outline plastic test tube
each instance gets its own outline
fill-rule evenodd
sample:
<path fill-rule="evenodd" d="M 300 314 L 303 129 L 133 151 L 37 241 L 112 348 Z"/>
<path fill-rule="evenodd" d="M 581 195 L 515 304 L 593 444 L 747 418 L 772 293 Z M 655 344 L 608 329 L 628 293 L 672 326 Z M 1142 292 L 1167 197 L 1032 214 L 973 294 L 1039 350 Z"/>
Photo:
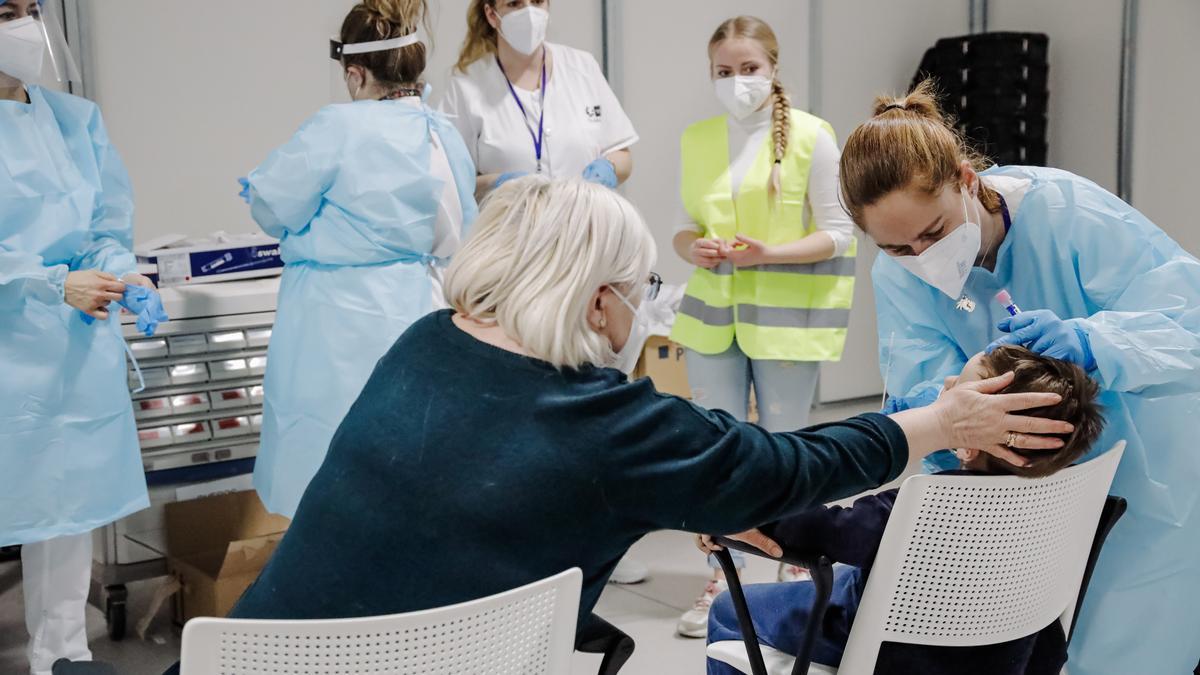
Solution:
<path fill-rule="evenodd" d="M 1021 312 L 1020 308 L 1015 303 L 1007 290 L 1002 290 L 996 294 L 995 298 L 1001 305 L 1005 306 L 1005 308 L 1011 316 L 1015 316 Z"/>

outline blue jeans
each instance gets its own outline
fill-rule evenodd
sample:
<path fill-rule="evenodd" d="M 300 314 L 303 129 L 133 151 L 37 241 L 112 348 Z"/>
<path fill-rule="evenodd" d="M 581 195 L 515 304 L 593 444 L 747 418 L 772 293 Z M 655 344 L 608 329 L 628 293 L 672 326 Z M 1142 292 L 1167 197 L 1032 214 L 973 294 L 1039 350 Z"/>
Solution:
<path fill-rule="evenodd" d="M 750 585 L 743 588 L 759 642 L 792 655 L 796 654 L 807 629 L 814 591 L 812 581 Z M 839 665 L 861 597 L 861 569 L 845 566 L 836 566 L 829 608 L 814 647 L 813 662 L 835 667 Z M 707 643 L 729 640 L 742 640 L 742 634 L 730 594 L 726 592 L 717 597 L 710 610 Z M 707 675 L 737 675 L 738 671 L 723 663 L 708 659 Z"/>
<path fill-rule="evenodd" d="M 745 355 L 736 342 L 725 352 L 717 355 L 707 355 L 688 349 L 686 359 L 687 370 L 693 402 L 705 408 L 724 410 L 740 420 L 747 420 L 751 387 L 755 393 L 759 417 L 758 425 L 770 432 L 796 431 L 807 426 L 818 379 L 820 362 L 753 360 Z M 745 568 L 745 556 L 737 551 L 730 551 L 738 568 Z M 709 556 L 709 564 L 714 569 L 720 568 L 714 556 Z"/>

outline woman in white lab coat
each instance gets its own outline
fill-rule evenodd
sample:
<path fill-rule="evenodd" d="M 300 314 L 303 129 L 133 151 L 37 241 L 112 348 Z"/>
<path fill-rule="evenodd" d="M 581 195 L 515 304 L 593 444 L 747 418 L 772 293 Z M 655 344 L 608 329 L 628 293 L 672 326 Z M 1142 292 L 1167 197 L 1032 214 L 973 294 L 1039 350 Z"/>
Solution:
<path fill-rule="evenodd" d="M 545 41 L 549 18 L 549 0 L 472 0 L 467 13 L 468 29 L 454 73 L 439 108 L 461 133 L 477 169 L 476 197 L 480 200 L 505 181 L 535 172 L 555 177 L 578 177 L 613 188 L 629 179 L 634 165 L 630 148 L 639 140 L 636 131 L 607 82 L 596 59 L 588 52 Z M 638 583 L 648 574 L 643 564 L 623 559 L 610 579 L 616 583 Z"/>
<path fill-rule="evenodd" d="M 476 195 L 481 198 L 506 180 L 530 173 L 542 173 L 557 177 L 580 176 L 612 188 L 627 180 L 632 171 L 631 147 L 639 138 L 591 53 L 544 41 L 550 16 L 548 0 L 472 0 L 468 12 L 468 30 L 454 74 L 439 108 L 462 134 L 479 174 Z"/>

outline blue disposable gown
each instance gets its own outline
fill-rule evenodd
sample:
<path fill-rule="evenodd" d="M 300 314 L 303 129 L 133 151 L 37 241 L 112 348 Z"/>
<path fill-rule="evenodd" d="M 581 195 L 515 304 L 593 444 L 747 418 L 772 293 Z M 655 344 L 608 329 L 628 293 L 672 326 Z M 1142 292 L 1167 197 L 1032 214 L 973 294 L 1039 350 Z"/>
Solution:
<path fill-rule="evenodd" d="M 1200 418 L 1200 263 L 1135 209 L 1090 181 L 1060 170 L 1003 166 L 983 173 L 1032 179 L 1032 184 L 998 253 L 995 273 L 976 267 L 963 290 L 978 305 L 973 313 L 956 310 L 956 302 L 913 276 L 882 253 L 873 267 L 882 362 L 891 395 L 916 399 L 960 370 L 968 358 L 1002 335 L 995 326 L 1008 314 L 992 297 L 1005 288 L 1023 310 L 1048 309 L 1087 332 L 1098 366 L 1093 375 L 1101 385 L 1107 428 L 1091 455 L 1105 451 L 1122 438 L 1129 443 L 1111 491 L 1129 500 L 1129 511 L 1108 538 L 1086 598 L 1071 647 L 1071 675 L 1191 672 L 1200 654 L 1194 618 L 1200 599 L 1200 453 L 1196 446 L 1196 420 Z M 887 353 L 894 332 L 894 349 Z"/>
<path fill-rule="evenodd" d="M 149 505 L 129 392 L 119 319 L 87 323 L 63 300 L 67 272 L 96 269 L 122 276 L 137 271 L 132 246 L 132 194 L 127 172 L 109 140 L 97 106 L 82 98 L 29 86 L 30 104 L 0 101 L 0 363 L 4 366 L 0 391 L 0 545 L 29 543 L 90 531 Z"/>
<path fill-rule="evenodd" d="M 307 485 L 322 463 L 334 433 L 370 375 L 376 363 L 413 321 L 432 310 L 432 290 L 428 272 L 443 181 L 431 175 L 431 132 L 436 132 L 449 159 L 462 208 L 464 228 L 475 219 L 475 169 L 460 134 L 440 114 L 405 101 L 366 101 L 325 107 L 249 176 L 253 216 L 267 234 L 280 238 L 284 269 L 264 386 L 264 419 L 254 483 L 268 510 L 292 517 Z"/>

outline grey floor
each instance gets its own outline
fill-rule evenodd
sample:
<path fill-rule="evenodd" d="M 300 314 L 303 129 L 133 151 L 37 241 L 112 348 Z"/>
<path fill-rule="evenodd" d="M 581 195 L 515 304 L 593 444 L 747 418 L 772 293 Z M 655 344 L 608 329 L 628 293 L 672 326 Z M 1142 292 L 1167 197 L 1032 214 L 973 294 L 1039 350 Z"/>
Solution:
<path fill-rule="evenodd" d="M 661 532 L 646 537 L 632 549 L 632 555 L 649 566 L 651 575 L 645 583 L 629 586 L 608 586 L 595 611 L 634 637 L 638 648 L 622 675 L 696 675 L 704 672 L 704 641 L 681 638 L 675 635 L 675 624 L 681 613 L 690 607 L 706 581 L 708 573 L 702 555 L 692 546 L 692 536 L 681 532 Z M 133 635 L 117 644 L 106 637 L 102 612 L 89 607 L 88 630 L 95 659 L 113 664 L 121 675 L 149 675 L 159 673 L 179 657 L 179 631 L 170 624 L 167 607 L 162 609 L 152 623 L 144 641 Z M 24 628 L 19 563 L 0 563 L 0 675 L 14 675 L 28 671 L 24 655 L 26 632 Z M 130 626 L 145 615 L 158 581 L 130 585 Z M 838 419 L 877 407 L 875 400 L 858 403 L 823 407 L 814 411 L 813 424 Z M 763 560 L 751 560 L 746 579 L 750 582 L 773 581 L 776 568 Z M 596 672 L 600 657 L 576 654 L 572 673 L 582 675 Z"/>

